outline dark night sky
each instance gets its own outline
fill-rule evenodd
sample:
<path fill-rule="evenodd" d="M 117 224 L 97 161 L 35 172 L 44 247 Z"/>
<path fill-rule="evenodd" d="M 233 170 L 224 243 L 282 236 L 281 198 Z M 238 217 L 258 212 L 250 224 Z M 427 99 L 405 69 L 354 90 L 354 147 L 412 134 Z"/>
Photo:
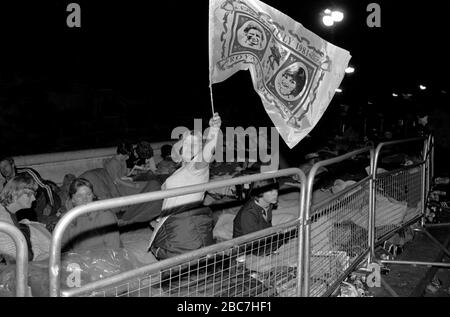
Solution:
<path fill-rule="evenodd" d="M 72 1 L 43 0 L 39 1 L 17 1 L 8 5 L 2 4 L 0 10 L 0 30 L 1 48 L 0 77 L 3 95 L 14 94 L 14 78 L 20 77 L 29 89 L 65 93 L 71 90 L 75 82 L 92 91 L 101 88 L 110 88 L 126 98 L 143 101 L 127 113 L 132 120 L 127 123 L 131 131 L 138 124 L 140 132 L 153 141 L 170 139 L 168 126 L 192 125 L 194 116 L 207 119 L 210 115 L 208 72 L 208 0 L 182 1 L 77 1 L 81 5 L 82 29 L 70 29 L 66 27 L 66 5 Z M 391 110 L 392 91 L 422 94 L 426 103 L 444 90 L 449 91 L 447 52 L 445 51 L 448 26 L 443 22 L 450 10 L 450 3 L 442 1 L 415 2 L 400 0 L 378 1 L 381 7 L 381 28 L 368 28 L 366 22 L 368 1 L 282 0 L 267 0 L 266 3 L 285 13 L 318 35 L 334 44 L 350 51 L 356 72 L 351 76 L 346 76 L 342 84 L 345 93 L 334 98 L 331 106 L 340 102 L 355 105 L 367 105 L 367 101 L 378 102 Z M 249 73 L 240 72 L 223 83 L 214 85 L 216 110 L 220 112 L 226 126 L 262 124 L 271 124 L 252 85 Z M 32 107 L 41 107 L 43 115 L 28 120 L 39 118 L 40 124 L 48 127 L 45 134 L 36 133 L 39 127 L 30 125 L 21 129 L 21 136 L 34 135 L 34 140 L 47 140 L 59 129 L 60 144 L 42 141 L 39 148 L 11 146 L 11 151 L 18 153 L 38 152 L 71 149 L 69 134 L 54 122 L 69 121 L 72 129 L 78 129 L 76 122 L 83 121 L 87 126 L 96 124 L 82 117 L 84 110 L 58 113 L 58 109 L 45 109 L 45 105 L 36 105 L 34 92 L 25 103 Z M 344 21 L 332 30 L 321 26 L 319 14 L 326 6 L 342 8 L 346 15 Z M 118 135 L 106 132 L 112 136 L 89 141 L 90 135 L 72 147 L 94 147 L 115 144 Z M 419 82 L 430 88 L 425 93 L 418 90 Z M 84 117 L 93 116 L 88 110 Z"/>

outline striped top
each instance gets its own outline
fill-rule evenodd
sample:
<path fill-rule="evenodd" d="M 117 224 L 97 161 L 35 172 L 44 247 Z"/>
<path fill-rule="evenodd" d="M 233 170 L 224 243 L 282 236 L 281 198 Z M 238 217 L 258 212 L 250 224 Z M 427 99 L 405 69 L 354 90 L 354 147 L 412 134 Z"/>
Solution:
<path fill-rule="evenodd" d="M 53 206 L 55 205 L 54 201 L 53 194 L 51 187 L 47 185 L 38 172 L 31 168 L 25 167 L 20 167 L 22 168 L 17 167 L 16 170 L 16 174 L 23 173 L 28 173 L 34 180 L 40 188 L 44 189 L 49 200 L 50 205 Z"/>

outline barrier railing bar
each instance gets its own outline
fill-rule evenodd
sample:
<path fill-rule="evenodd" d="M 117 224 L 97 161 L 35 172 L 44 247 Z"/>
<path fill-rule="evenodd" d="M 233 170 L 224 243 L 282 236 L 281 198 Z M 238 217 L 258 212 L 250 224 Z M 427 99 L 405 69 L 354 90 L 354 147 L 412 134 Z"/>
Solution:
<path fill-rule="evenodd" d="M 378 179 L 390 176 L 395 176 L 395 174 L 398 174 L 405 171 L 412 170 L 416 168 L 422 167 L 425 163 L 426 162 L 420 162 L 414 164 L 405 166 L 397 169 L 380 173 L 376 175 L 377 180 Z"/>
<path fill-rule="evenodd" d="M 388 232 L 377 238 L 376 237 L 375 246 L 381 245 L 380 244 L 392 237 L 396 232 L 413 224 L 414 223 L 415 223 L 422 219 L 422 215 L 418 215 L 404 223 L 400 226 L 399 226 L 392 231 L 390 232 Z"/>
<path fill-rule="evenodd" d="M 434 262 L 414 261 L 405 261 L 387 260 L 380 260 L 379 262 L 383 264 L 390 264 L 409 265 L 414 265 L 433 266 L 445 268 L 450 268 L 450 263 L 440 262 Z"/>
<path fill-rule="evenodd" d="M 19 229 L 12 225 L 6 222 L 0 221 L 0 231 L 9 235 L 13 240 L 15 244 L 16 248 L 16 297 L 23 297 L 27 296 L 28 280 L 28 249 L 26 240 L 22 233 Z"/>
<path fill-rule="evenodd" d="M 93 202 L 85 205 L 76 207 L 64 215 L 57 224 L 53 232 L 50 249 L 49 268 L 49 289 L 50 296 L 55 297 L 59 296 L 60 286 L 61 242 L 64 231 L 75 218 L 82 215 L 90 212 L 138 204 L 140 203 L 199 192 L 234 185 L 267 179 L 294 175 L 298 175 L 301 183 L 301 192 L 305 191 L 306 178 L 303 172 L 297 168 L 290 168 L 273 172 L 269 172 L 252 175 L 248 175 L 230 179 L 214 181 L 208 183 L 182 187 L 172 189 L 115 198 Z M 298 220 L 303 224 L 304 214 L 304 195 L 300 194 L 300 202 Z M 298 256 L 302 257 L 302 253 Z M 303 247 L 299 246 L 300 250 Z"/>
<path fill-rule="evenodd" d="M 322 208 L 327 205 L 331 202 L 339 199 L 355 189 L 364 185 L 370 178 L 370 176 L 368 176 L 354 184 L 347 187 L 343 190 L 335 194 L 316 204 L 311 206 L 311 216 L 313 215 L 314 211 L 315 211 Z"/>
<path fill-rule="evenodd" d="M 449 227 L 450 225 L 449 223 L 437 223 L 433 224 L 425 224 L 424 227 L 427 228 L 436 228 Z"/>

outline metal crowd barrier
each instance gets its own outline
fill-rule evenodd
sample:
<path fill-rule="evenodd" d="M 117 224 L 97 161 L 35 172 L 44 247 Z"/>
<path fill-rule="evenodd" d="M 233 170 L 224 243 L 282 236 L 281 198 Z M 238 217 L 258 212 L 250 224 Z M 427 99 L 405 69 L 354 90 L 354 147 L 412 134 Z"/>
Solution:
<path fill-rule="evenodd" d="M 425 200 L 427 189 L 426 174 L 426 154 L 428 151 L 428 139 L 423 137 L 415 138 L 379 143 L 375 151 L 374 162 L 372 166 L 372 174 L 374 185 L 374 192 L 373 199 L 375 232 L 373 245 L 386 240 L 401 229 L 422 218 L 425 210 Z M 406 144 L 411 147 L 418 146 L 422 146 L 416 156 L 421 156 L 421 162 L 391 171 L 382 173 L 378 173 L 378 167 L 381 150 L 387 147 L 398 146 L 405 146 Z M 390 204 L 389 208 L 382 209 L 376 203 L 384 199 L 386 204 Z M 391 208 L 395 205 L 398 208 Z"/>
<path fill-rule="evenodd" d="M 305 256 L 303 293 L 307 296 L 330 296 L 348 274 L 360 263 L 369 252 L 369 237 L 371 225 L 369 204 L 371 197 L 370 183 L 371 175 L 366 177 L 355 184 L 348 187 L 326 200 L 311 206 L 314 181 L 318 168 L 342 162 L 362 154 L 369 154 L 371 164 L 373 160 L 373 147 L 367 147 L 338 157 L 318 162 L 312 168 L 307 178 L 305 216 Z"/>
<path fill-rule="evenodd" d="M 374 247 L 385 241 L 398 231 L 420 220 L 421 227 L 413 230 L 416 232 L 423 233 L 436 245 L 445 253 L 450 257 L 450 252 L 425 229 L 424 220 L 427 199 L 433 175 L 433 158 L 434 152 L 433 139 L 431 136 L 427 138 L 423 137 L 380 143 L 376 148 L 372 170 L 374 192 L 372 204 L 374 212 L 372 216 L 375 228 L 375 233 L 372 238 L 370 258 L 375 258 Z M 423 144 L 422 150 L 420 154 L 421 158 L 421 162 L 392 171 L 378 174 L 377 169 L 380 153 L 382 148 L 396 145 L 415 144 L 421 145 Z M 381 263 L 434 266 L 450 268 L 450 263 L 438 262 L 406 261 L 384 260 L 380 260 Z M 377 197 L 393 199 L 399 208 L 390 208 L 388 212 L 383 214 L 384 217 L 378 217 L 381 211 L 380 206 L 377 206 Z M 399 204 L 403 204 L 402 208 Z"/>
<path fill-rule="evenodd" d="M 198 185 L 99 201 L 75 208 L 65 214 L 54 229 L 50 251 L 49 268 L 50 296 L 177 296 L 243 296 L 247 297 L 266 296 L 302 296 L 303 248 L 303 219 L 306 177 L 300 169 L 292 168 L 273 172 L 245 176 Z M 130 205 L 229 186 L 247 183 L 265 179 L 283 177 L 297 174 L 301 183 L 298 218 L 290 222 L 174 257 L 130 271 L 121 273 L 80 287 L 61 290 L 61 240 L 66 229 L 73 220 L 79 216 L 92 212 Z"/>
<path fill-rule="evenodd" d="M 28 249 L 26 240 L 22 233 L 19 229 L 12 225 L 6 222 L 0 221 L 0 231 L 9 235 L 13 240 L 15 244 L 16 248 L 16 297 L 23 297 L 28 296 L 27 292 L 28 286 L 27 282 L 28 274 Z"/>

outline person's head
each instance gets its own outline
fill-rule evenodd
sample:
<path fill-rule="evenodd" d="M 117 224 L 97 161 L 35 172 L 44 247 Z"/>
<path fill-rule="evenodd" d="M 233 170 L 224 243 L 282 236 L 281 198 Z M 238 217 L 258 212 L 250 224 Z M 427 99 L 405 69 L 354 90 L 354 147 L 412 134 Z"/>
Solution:
<path fill-rule="evenodd" d="M 262 44 L 264 40 L 264 36 L 262 31 L 259 27 L 254 24 L 250 23 L 244 30 L 245 38 L 245 42 L 248 46 L 256 48 L 262 48 Z"/>
<path fill-rule="evenodd" d="M 75 207 L 89 203 L 93 201 L 95 197 L 93 189 L 93 185 L 86 179 L 82 178 L 75 178 L 69 186 L 69 198 L 73 206 Z"/>
<path fill-rule="evenodd" d="M 426 126 L 428 123 L 428 114 L 424 112 L 420 112 L 417 116 L 418 121 L 419 125 L 424 126 Z"/>
<path fill-rule="evenodd" d="M 148 159 L 152 157 L 153 157 L 154 154 L 153 149 L 150 143 L 146 141 L 140 141 L 137 145 L 136 150 L 137 156 L 141 159 Z"/>
<path fill-rule="evenodd" d="M 15 166 L 14 159 L 11 157 L 4 157 L 0 159 L 0 172 L 4 178 L 5 178 L 8 180 L 15 176 Z"/>
<path fill-rule="evenodd" d="M 272 204 L 276 204 L 278 199 L 278 191 L 279 185 L 277 181 L 273 179 L 263 180 L 254 182 L 251 191 L 251 196 L 255 198 L 255 200 L 266 205 Z"/>
<path fill-rule="evenodd" d="M 279 81 L 278 85 L 278 89 L 281 95 L 286 97 L 291 96 L 296 96 L 300 93 L 304 86 L 306 79 L 306 75 L 304 69 L 298 65 L 293 65 L 286 69 L 282 74 Z"/>
<path fill-rule="evenodd" d="M 0 194 L 0 204 L 6 207 L 13 205 L 15 205 L 15 208 L 11 208 L 11 213 L 19 210 L 24 209 L 30 208 L 32 204 L 36 197 L 38 186 L 32 176 L 27 173 L 19 173 L 9 180 Z"/>
<path fill-rule="evenodd" d="M 182 136 L 181 140 L 176 143 L 173 147 L 171 152 L 172 154 L 172 159 L 176 162 L 182 161 L 185 162 L 190 162 L 202 151 L 203 141 L 201 133 L 194 131 L 186 131 Z"/>
<path fill-rule="evenodd" d="M 129 159 L 129 158 L 133 153 L 133 146 L 131 143 L 127 142 L 121 142 L 117 147 L 117 157 L 120 159 L 125 161 Z"/>
<path fill-rule="evenodd" d="M 166 144 L 162 146 L 160 150 L 161 150 L 161 157 L 164 159 L 170 159 L 171 155 L 172 147 L 172 145 L 168 144 Z"/>

